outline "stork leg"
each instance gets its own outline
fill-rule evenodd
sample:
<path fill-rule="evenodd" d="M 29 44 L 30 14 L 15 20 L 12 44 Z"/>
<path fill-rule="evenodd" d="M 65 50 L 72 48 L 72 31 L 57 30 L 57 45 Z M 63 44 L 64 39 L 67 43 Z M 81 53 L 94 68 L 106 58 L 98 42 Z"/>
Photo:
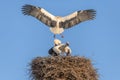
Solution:
<path fill-rule="evenodd" d="M 53 37 L 56 38 L 56 37 L 55 33 Z"/>

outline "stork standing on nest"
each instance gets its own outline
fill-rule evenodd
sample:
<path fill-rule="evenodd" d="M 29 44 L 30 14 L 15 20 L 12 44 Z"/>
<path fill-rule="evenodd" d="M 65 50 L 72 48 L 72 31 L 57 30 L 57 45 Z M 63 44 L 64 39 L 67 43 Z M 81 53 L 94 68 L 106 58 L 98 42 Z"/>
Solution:
<path fill-rule="evenodd" d="M 62 33 L 64 32 L 64 29 L 67 29 L 72 27 L 80 23 L 85 21 L 92 20 L 95 18 L 96 11 L 92 9 L 84 10 L 80 10 L 73 13 L 69 15 L 64 17 L 56 16 L 53 15 L 44 9 L 42 8 L 31 5 L 27 5 L 29 4 L 25 5 L 22 7 L 22 11 L 24 15 L 28 15 L 32 16 L 36 18 L 45 24 L 49 27 L 50 27 L 50 31 L 54 34 L 54 39 L 56 34 L 61 34 L 62 38 L 63 37 Z"/>
<path fill-rule="evenodd" d="M 66 53 L 66 56 L 70 56 L 72 51 L 71 50 L 69 46 L 69 43 L 68 42 L 64 44 L 62 44 L 60 40 L 56 39 L 54 41 L 54 47 L 53 47 L 50 49 L 49 49 L 48 53 L 53 56 L 56 56 Z"/>

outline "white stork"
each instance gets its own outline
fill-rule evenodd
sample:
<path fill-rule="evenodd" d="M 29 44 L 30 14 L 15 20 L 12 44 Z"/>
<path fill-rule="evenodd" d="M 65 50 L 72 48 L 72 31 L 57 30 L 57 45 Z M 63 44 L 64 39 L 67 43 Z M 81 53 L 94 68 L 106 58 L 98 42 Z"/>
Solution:
<path fill-rule="evenodd" d="M 60 44 L 53 47 L 49 49 L 48 53 L 53 56 L 58 56 L 62 54 L 66 53 L 66 56 L 70 56 L 72 51 L 71 50 L 68 43 L 64 44 Z"/>
<path fill-rule="evenodd" d="M 36 18 L 45 24 L 49 27 L 50 27 L 50 31 L 54 34 L 54 39 L 56 34 L 61 34 L 62 36 L 62 32 L 64 31 L 64 29 L 72 28 L 71 27 L 85 21 L 89 20 L 93 20 L 95 17 L 96 11 L 92 9 L 84 10 L 80 10 L 73 13 L 69 15 L 64 17 L 56 16 L 53 15 L 44 9 L 42 8 L 31 5 L 27 5 L 29 4 L 25 5 L 22 7 L 22 11 L 24 15 L 28 15 L 32 16 Z"/>

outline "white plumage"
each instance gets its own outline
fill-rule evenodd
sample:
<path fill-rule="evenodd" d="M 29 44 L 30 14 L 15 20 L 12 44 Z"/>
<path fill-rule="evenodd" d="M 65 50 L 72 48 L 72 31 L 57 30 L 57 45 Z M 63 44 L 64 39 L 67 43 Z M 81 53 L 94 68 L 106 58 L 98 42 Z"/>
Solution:
<path fill-rule="evenodd" d="M 60 45 L 61 43 L 62 42 L 58 39 L 55 39 L 54 42 L 54 46 Z"/>

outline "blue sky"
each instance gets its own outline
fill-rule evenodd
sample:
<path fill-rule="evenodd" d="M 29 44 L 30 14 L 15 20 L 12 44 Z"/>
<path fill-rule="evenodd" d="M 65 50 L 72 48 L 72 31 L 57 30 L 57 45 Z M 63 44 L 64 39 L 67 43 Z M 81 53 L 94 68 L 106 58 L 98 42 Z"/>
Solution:
<path fill-rule="evenodd" d="M 25 4 L 31 4 L 37 6 L 42 7 L 47 10 L 54 15 L 65 16 L 73 12 L 78 10 L 91 9 L 95 9 L 97 12 L 96 19 L 91 21 L 87 21 L 82 23 L 78 25 L 73 28 L 67 30 L 63 33 L 65 37 L 63 39 L 58 36 L 57 35 L 58 39 L 62 40 L 63 43 L 69 40 L 70 46 L 72 49 L 72 55 L 76 55 L 85 56 L 91 59 L 94 65 L 94 67 L 98 68 L 98 72 L 100 75 L 100 79 L 98 80 L 118 80 L 120 79 L 119 75 L 120 75 L 120 43 L 120 15 L 119 5 L 120 1 L 116 0 L 98 0 L 100 1 L 94 0 L 49 0 L 12 0 L 11 2 L 7 0 L 2 0 L 0 3 L 0 76 L 0 80 L 29 80 L 28 71 L 28 65 L 31 61 L 34 58 L 38 56 L 47 56 L 48 54 L 48 49 L 52 47 L 53 45 L 53 34 L 49 31 L 48 27 L 34 18 L 29 16 L 24 16 L 21 12 L 21 7 Z"/>

